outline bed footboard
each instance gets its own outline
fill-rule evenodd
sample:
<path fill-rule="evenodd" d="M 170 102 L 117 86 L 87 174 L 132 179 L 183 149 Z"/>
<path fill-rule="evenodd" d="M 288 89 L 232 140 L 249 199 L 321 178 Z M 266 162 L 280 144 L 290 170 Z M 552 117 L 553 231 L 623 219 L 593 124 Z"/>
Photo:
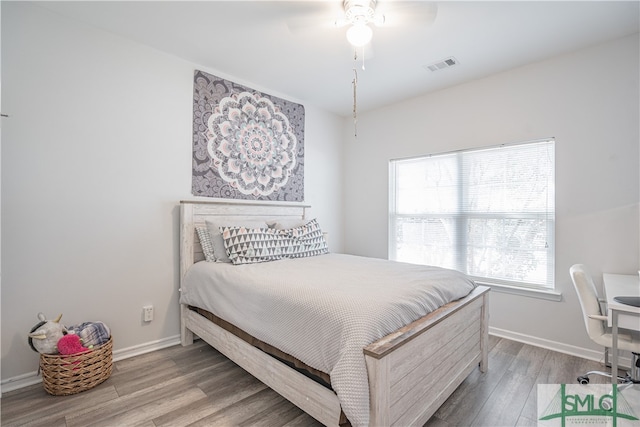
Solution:
<path fill-rule="evenodd" d="M 488 287 L 478 287 L 471 294 L 459 301 L 445 306 L 368 346 L 364 350 L 370 385 L 370 424 L 377 426 L 391 426 L 424 425 L 435 412 L 479 363 L 483 373 L 487 368 L 488 346 Z"/>
<path fill-rule="evenodd" d="M 479 287 L 465 298 L 446 305 L 424 317 L 373 343 L 364 349 L 370 388 L 370 426 L 390 426 L 423 425 L 478 365 L 483 373 L 488 367 L 488 314 L 489 288 Z M 194 333 L 249 372 L 323 424 L 337 427 L 341 409 L 337 397 L 334 393 L 214 324 L 185 306 L 181 306 L 182 345 L 192 344 Z"/>

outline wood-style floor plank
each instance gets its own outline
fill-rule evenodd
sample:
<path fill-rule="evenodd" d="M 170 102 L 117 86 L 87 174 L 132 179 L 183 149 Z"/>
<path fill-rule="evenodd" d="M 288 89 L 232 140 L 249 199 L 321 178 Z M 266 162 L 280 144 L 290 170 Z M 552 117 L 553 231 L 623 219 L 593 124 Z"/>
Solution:
<path fill-rule="evenodd" d="M 591 370 L 606 370 L 602 365 L 596 362 L 552 351 L 548 351 L 542 362 L 540 369 L 536 378 L 536 383 L 531 389 L 528 397 L 521 412 L 521 416 L 522 420 L 519 420 L 518 425 L 527 426 L 537 425 L 536 419 L 537 411 L 537 384 L 550 384 L 575 383 L 578 376 L 582 375 Z M 590 376 L 591 383 L 595 384 L 602 383 L 606 383 L 609 381 L 606 377 Z"/>
<path fill-rule="evenodd" d="M 283 427 L 322 427 L 322 424 L 307 414 L 303 413 L 291 421 L 284 424 Z"/>
<path fill-rule="evenodd" d="M 205 397 L 194 401 L 159 416 L 154 417 L 151 421 L 155 427 L 181 427 L 188 426 L 216 412 L 215 406 L 209 397 Z"/>
<path fill-rule="evenodd" d="M 515 359 L 509 367 L 509 371 L 521 375 L 534 378 L 537 378 L 539 374 L 547 355 L 551 351 L 541 348 L 528 345 L 523 345 L 519 352 L 517 354 Z"/>
<path fill-rule="evenodd" d="M 430 427 L 436 419 L 445 420 L 453 426 L 470 426 L 486 401 L 496 388 L 505 373 L 516 357 L 523 344 L 505 340 L 501 340 L 489 351 L 489 369 L 487 373 L 483 374 L 478 370 L 473 371 L 439 409 L 427 424 Z"/>
<path fill-rule="evenodd" d="M 237 426 L 292 427 L 318 427 L 322 425 L 202 341 L 198 341 L 189 347 L 176 346 L 114 363 L 113 374 L 108 380 L 93 389 L 72 396 L 49 396 L 39 384 L 4 394 L 1 400 L 0 424 L 4 426 L 69 427 L 96 425 L 127 427 Z M 500 338 L 489 336 L 489 369 L 485 374 L 476 369 L 469 376 L 424 426 L 433 427 L 491 426 L 532 427 L 537 425 L 536 384 L 575 383 L 576 377 L 590 370 L 606 370 L 598 363 Z M 606 383 L 607 379 L 593 376 L 592 383 Z"/>
<path fill-rule="evenodd" d="M 528 397 L 530 391 L 535 382 L 535 378 L 521 375 L 508 370 L 496 387 L 496 391 L 489 397 L 470 426 L 515 426 L 520 416 L 521 411 Z"/>
<path fill-rule="evenodd" d="M 193 385 L 191 381 L 182 377 L 178 377 L 167 381 L 155 384 L 145 389 L 118 398 L 96 407 L 89 407 L 71 414 L 67 418 L 67 423 L 69 427 L 80 427 L 94 424 L 98 420 L 116 418 L 121 416 L 126 413 L 137 413 L 144 410 L 150 405 L 169 400 L 175 396 L 179 396 L 186 393 L 196 392 L 198 398 L 205 396 L 202 390 Z M 112 423 L 111 425 L 128 425 Z M 163 413 L 159 413 L 155 415 L 160 415 Z"/>
<path fill-rule="evenodd" d="M 112 401 L 118 398 L 115 388 L 111 385 L 107 384 L 108 380 L 97 387 L 78 394 L 66 396 L 53 396 L 46 393 L 41 385 L 35 385 L 3 395 L 1 402 L 1 420 L 0 425 L 39 425 L 47 425 L 47 421 L 54 423 L 57 418 L 65 419 L 66 414 L 73 414 L 87 407 L 95 407 L 106 402 Z"/>
<path fill-rule="evenodd" d="M 239 426 L 245 423 L 249 419 L 267 411 L 272 407 L 284 400 L 284 398 L 270 389 L 266 388 L 245 398 L 220 410 L 208 417 L 202 419 L 192 424 L 193 427 L 203 427 L 220 425 L 221 426 Z"/>

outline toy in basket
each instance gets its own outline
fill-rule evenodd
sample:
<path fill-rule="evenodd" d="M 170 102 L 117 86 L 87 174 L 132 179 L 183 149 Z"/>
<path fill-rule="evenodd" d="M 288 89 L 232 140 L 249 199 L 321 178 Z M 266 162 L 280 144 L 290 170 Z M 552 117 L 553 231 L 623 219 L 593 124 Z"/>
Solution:
<path fill-rule="evenodd" d="M 103 382 L 112 374 L 112 351 L 113 341 L 108 327 L 102 322 L 87 322 L 79 325 L 66 328 L 59 323 L 61 315 L 54 321 L 46 321 L 41 313 L 37 316 L 41 322 L 33 328 L 29 336 L 29 343 L 33 349 L 40 353 L 40 369 L 42 373 L 44 389 L 51 395 L 68 395 L 77 393 L 90 389 Z M 52 347 L 50 342 L 57 339 L 56 345 Z"/>

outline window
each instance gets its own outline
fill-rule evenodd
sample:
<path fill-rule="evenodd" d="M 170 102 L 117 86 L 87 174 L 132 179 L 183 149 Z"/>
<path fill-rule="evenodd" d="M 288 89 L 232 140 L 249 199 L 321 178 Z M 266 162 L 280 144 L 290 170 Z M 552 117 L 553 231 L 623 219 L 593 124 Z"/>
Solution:
<path fill-rule="evenodd" d="M 390 228 L 389 253 L 392 260 L 451 268 L 464 272 L 480 282 L 550 290 L 554 289 L 554 139 L 448 153 L 408 159 L 390 161 Z"/>

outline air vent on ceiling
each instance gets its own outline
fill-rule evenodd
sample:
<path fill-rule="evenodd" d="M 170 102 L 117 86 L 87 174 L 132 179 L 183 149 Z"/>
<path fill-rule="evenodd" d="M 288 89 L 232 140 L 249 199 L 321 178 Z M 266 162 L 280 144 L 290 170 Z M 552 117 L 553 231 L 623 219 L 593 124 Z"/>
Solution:
<path fill-rule="evenodd" d="M 429 65 L 426 65 L 423 67 L 433 72 L 446 68 L 448 68 L 458 64 L 458 63 L 457 59 L 453 57 L 450 57 L 443 60 Z"/>

